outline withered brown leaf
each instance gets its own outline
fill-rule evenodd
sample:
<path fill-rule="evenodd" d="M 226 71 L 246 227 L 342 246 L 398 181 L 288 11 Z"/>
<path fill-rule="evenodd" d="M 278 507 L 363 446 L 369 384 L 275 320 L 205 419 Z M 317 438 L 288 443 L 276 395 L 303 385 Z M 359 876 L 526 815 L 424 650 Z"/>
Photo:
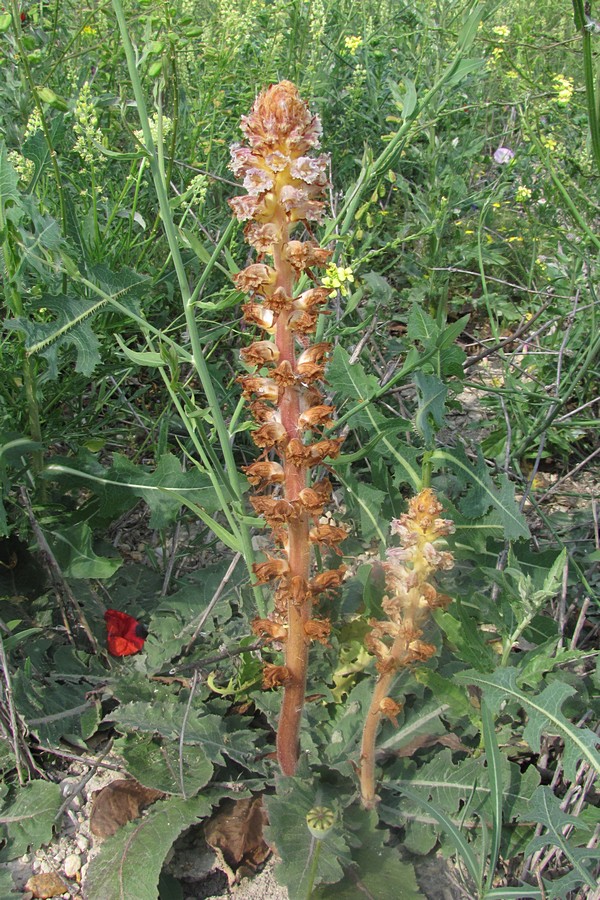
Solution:
<path fill-rule="evenodd" d="M 150 788 L 145 787 L 133 779 L 117 779 L 93 794 L 93 803 L 90 818 L 90 830 L 97 838 L 105 838 L 114 834 L 121 827 L 141 815 L 142 811 L 157 800 L 165 796 L 163 792 Z"/>
<path fill-rule="evenodd" d="M 205 840 L 216 852 L 221 866 L 227 875 L 230 884 L 234 884 L 242 877 L 250 872 L 255 872 L 266 860 L 270 854 L 270 850 L 263 837 L 263 826 L 267 823 L 261 795 L 237 800 L 225 799 L 217 812 L 205 826 Z"/>

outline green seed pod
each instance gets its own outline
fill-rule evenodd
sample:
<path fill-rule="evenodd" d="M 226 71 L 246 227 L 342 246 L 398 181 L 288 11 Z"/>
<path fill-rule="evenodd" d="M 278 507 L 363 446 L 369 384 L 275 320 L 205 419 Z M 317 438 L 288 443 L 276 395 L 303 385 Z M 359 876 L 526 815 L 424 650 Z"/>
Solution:
<path fill-rule="evenodd" d="M 306 820 L 307 826 L 312 836 L 318 840 L 322 840 L 332 828 L 335 823 L 337 816 L 334 810 L 330 808 L 321 806 L 317 806 L 310 809 L 306 816 Z"/>

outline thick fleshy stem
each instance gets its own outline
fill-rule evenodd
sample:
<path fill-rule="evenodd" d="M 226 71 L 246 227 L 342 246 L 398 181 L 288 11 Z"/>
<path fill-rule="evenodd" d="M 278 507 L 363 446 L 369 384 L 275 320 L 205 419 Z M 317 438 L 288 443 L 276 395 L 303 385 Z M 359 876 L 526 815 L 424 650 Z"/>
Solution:
<path fill-rule="evenodd" d="M 386 717 L 396 723 L 402 706 L 389 696 L 395 679 L 401 670 L 428 659 L 435 653 L 435 646 L 421 640 L 424 626 L 433 608 L 446 606 L 451 599 L 439 593 L 430 581 L 436 571 L 450 569 L 453 565 L 452 553 L 438 549 L 434 544 L 453 531 L 452 522 L 438 517 L 442 508 L 431 489 L 426 488 L 410 500 L 408 512 L 392 523 L 392 533 L 400 536 L 400 546 L 388 550 L 385 564 L 387 593 L 382 602 L 382 608 L 388 617 L 386 621 L 370 620 L 371 631 L 366 638 L 367 649 L 376 656 L 379 674 L 364 724 L 359 765 L 362 805 L 366 808 L 373 808 L 377 802 L 375 773 L 376 739 L 381 720 Z"/>
<path fill-rule="evenodd" d="M 243 177 L 248 194 L 229 201 L 238 219 L 246 221 L 245 236 L 259 254 L 259 260 L 234 276 L 237 287 L 252 296 L 244 308 L 245 323 L 262 328 L 271 339 L 257 341 L 242 351 L 242 359 L 257 372 L 239 379 L 258 428 L 251 433 L 255 444 L 264 451 L 259 461 L 243 468 L 249 480 L 261 493 L 250 498 L 253 508 L 271 526 L 280 554 L 254 566 L 259 583 L 276 582 L 275 607 L 269 619 L 260 619 L 252 625 L 258 634 L 285 643 L 285 666 L 266 665 L 263 684 L 267 688 L 283 685 L 284 693 L 277 737 L 278 758 L 283 773 L 293 775 L 297 765 L 302 712 L 305 695 L 310 640 L 325 642 L 329 629 L 328 620 L 311 618 L 318 595 L 337 586 L 343 578 L 343 567 L 311 577 L 312 543 L 333 547 L 346 535 L 342 528 L 317 524 L 332 491 L 328 480 L 311 481 L 311 470 L 339 453 L 341 441 L 307 439 L 332 423 L 333 408 L 326 405 L 315 383 L 323 379 L 329 344 L 310 344 L 309 335 L 315 331 L 318 315 L 330 289 L 318 285 L 294 296 L 296 285 L 303 273 L 314 279 L 313 270 L 326 265 L 331 253 L 308 240 L 291 239 L 291 231 L 297 224 L 320 220 L 324 205 L 321 199 L 327 184 L 327 157 L 307 155 L 319 144 L 320 125 L 291 83 L 284 81 L 259 95 L 249 116 L 241 118 L 246 143 L 233 146 L 231 170 Z M 261 260 L 272 256 L 272 266 Z"/>

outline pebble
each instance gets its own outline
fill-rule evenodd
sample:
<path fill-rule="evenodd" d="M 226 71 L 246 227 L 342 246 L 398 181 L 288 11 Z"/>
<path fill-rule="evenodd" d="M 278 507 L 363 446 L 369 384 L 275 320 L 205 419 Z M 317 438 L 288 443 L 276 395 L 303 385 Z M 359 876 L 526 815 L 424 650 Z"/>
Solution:
<path fill-rule="evenodd" d="M 75 842 L 80 852 L 85 852 L 89 849 L 90 843 L 87 837 L 81 834 L 78 834 L 75 839 Z"/>
<path fill-rule="evenodd" d="M 67 856 L 64 861 L 64 873 L 69 878 L 74 878 L 77 873 L 81 870 L 81 864 L 82 866 L 81 857 L 77 854 L 74 853 Z"/>

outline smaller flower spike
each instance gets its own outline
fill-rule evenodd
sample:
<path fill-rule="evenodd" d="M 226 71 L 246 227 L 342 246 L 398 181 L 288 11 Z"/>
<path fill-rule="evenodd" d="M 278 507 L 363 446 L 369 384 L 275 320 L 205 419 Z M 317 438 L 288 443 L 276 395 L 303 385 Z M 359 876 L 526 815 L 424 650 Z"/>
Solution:
<path fill-rule="evenodd" d="M 339 553 L 337 545 L 346 535 L 344 529 L 317 523 L 331 497 L 331 484 L 325 479 L 313 483 L 312 470 L 339 455 L 342 439 L 319 438 L 324 429 L 333 427 L 335 408 L 325 404 L 317 383 L 323 381 L 330 344 L 322 342 L 311 345 L 309 339 L 331 291 L 322 285 L 300 291 L 298 280 L 305 274 L 318 283 L 314 270 L 328 265 L 332 252 L 303 237 L 307 221 L 320 222 L 324 211 L 324 196 L 328 183 L 329 156 L 311 152 L 318 148 L 321 129 L 319 118 L 312 114 L 293 83 L 284 80 L 260 93 L 249 115 L 242 118 L 243 142 L 231 147 L 231 169 L 242 182 L 248 194 L 230 200 L 232 211 L 245 224 L 244 235 L 260 257 L 233 277 L 236 287 L 251 297 L 243 307 L 245 324 L 267 333 L 240 352 L 243 362 L 256 371 L 238 379 L 257 427 L 251 433 L 252 440 L 263 452 L 259 460 L 243 468 L 251 485 L 262 491 L 250 501 L 255 513 L 265 519 L 282 556 L 253 566 L 259 584 L 275 582 L 273 630 L 261 620 L 261 634 L 273 636 L 285 628 L 285 666 L 267 666 L 264 677 L 265 687 L 285 686 L 277 738 L 278 756 L 283 774 L 294 775 L 299 751 L 299 733 L 305 694 L 309 643 L 315 641 L 326 643 L 330 623 L 312 618 L 312 608 L 321 593 L 335 589 L 343 579 L 343 569 L 313 574 L 313 543 L 318 543 Z"/>
<path fill-rule="evenodd" d="M 382 609 L 388 620 L 370 620 L 371 631 L 365 636 L 365 646 L 376 658 L 376 665 L 379 675 L 364 726 L 360 760 L 361 793 L 363 805 L 367 808 L 375 806 L 375 742 L 380 721 L 384 716 L 395 722 L 400 708 L 388 695 L 398 670 L 424 662 L 435 654 L 436 646 L 422 640 L 423 630 L 433 608 L 446 605 L 449 600 L 445 595 L 439 595 L 431 580 L 437 571 L 453 568 L 453 555 L 436 545 L 454 530 L 453 522 L 440 518 L 442 508 L 433 491 L 427 488 L 411 499 L 407 513 L 392 521 L 391 532 L 400 538 L 400 546 L 388 549 L 383 567 L 385 572 L 387 593 L 382 600 Z"/>

